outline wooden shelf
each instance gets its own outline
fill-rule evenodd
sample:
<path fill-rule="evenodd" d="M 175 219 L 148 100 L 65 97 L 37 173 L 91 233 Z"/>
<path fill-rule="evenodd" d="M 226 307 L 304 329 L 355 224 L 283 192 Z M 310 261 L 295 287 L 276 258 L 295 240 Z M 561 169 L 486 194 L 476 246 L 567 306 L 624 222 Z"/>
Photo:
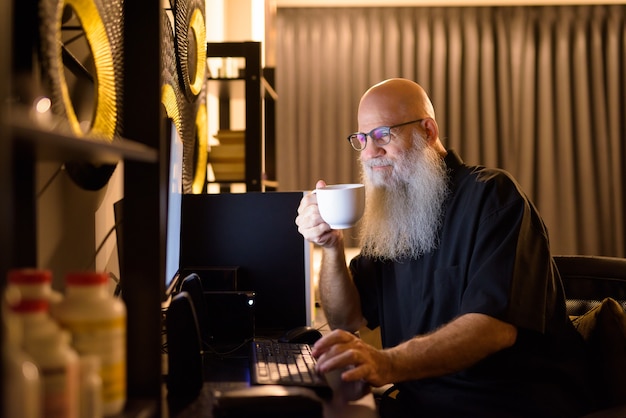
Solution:
<path fill-rule="evenodd" d="M 161 387 L 163 379 L 161 367 L 162 325 L 161 297 L 165 273 L 165 233 L 167 202 L 163 197 L 167 186 L 169 147 L 164 143 L 169 131 L 164 130 L 161 95 L 162 35 L 163 4 L 159 1 L 114 1 L 111 10 L 117 12 L 119 5 L 121 38 L 119 62 L 123 76 L 116 85 L 123 100 L 115 131 L 120 134 L 113 139 L 76 135 L 66 122 L 48 110 L 38 115 L 28 103 L 33 103 L 36 97 L 48 94 L 47 77 L 39 52 L 41 18 L 37 15 L 39 2 L 34 0 L 0 2 L 0 154 L 2 203 L 0 207 L 0 249 L 0 287 L 6 286 L 6 274 L 9 269 L 24 266 L 48 267 L 59 259 L 76 257 L 61 247 L 51 262 L 39 260 L 38 244 L 42 239 L 38 229 L 38 217 L 51 213 L 52 220 L 78 212 L 87 219 L 94 215 L 92 205 L 82 206 L 81 196 L 77 199 L 65 199 L 65 192 L 47 208 L 38 199 L 39 161 L 91 163 L 95 165 L 117 163 L 124 159 L 123 182 L 123 236 L 119 232 L 121 252 L 120 273 L 123 299 L 127 308 L 126 351 L 126 406 L 117 418 L 161 417 L 164 403 Z M 58 237 L 63 244 L 67 234 L 59 224 Z M 0 377 L 0 392 L 12 383 Z M 91 239 L 92 231 L 76 231 Z M 107 13 L 105 17 L 118 18 L 115 14 Z"/>
<path fill-rule="evenodd" d="M 2 122 L 8 127 L 19 142 L 30 146 L 39 160 L 56 160 L 67 161 L 71 160 L 88 161 L 93 163 L 108 164 L 116 163 L 121 159 L 129 159 L 144 162 L 154 163 L 158 161 L 158 152 L 154 149 L 140 143 L 119 137 L 110 142 L 101 139 L 86 136 L 80 137 L 48 128 L 37 123 L 24 112 L 13 110 L 10 119 Z"/>
<path fill-rule="evenodd" d="M 223 100 L 228 100 L 237 99 L 244 100 L 246 99 L 245 92 L 245 79 L 239 78 L 208 78 L 208 89 L 209 93 Z"/>
<path fill-rule="evenodd" d="M 246 191 L 263 191 L 263 176 L 262 169 L 263 165 L 264 129 L 262 106 L 261 68 L 261 42 L 226 42 L 218 43 L 208 42 L 207 47 L 207 61 L 218 58 L 232 58 L 236 60 L 238 67 L 237 77 L 224 77 L 220 74 L 216 77 L 208 76 L 208 89 L 209 93 L 219 98 L 218 112 L 219 118 L 218 130 L 227 130 L 231 128 L 231 114 L 230 101 L 241 99 L 245 101 L 245 128 L 243 166 L 244 170 L 242 179 L 246 185 Z M 209 160 L 213 158 L 210 151 Z M 231 178 L 230 173 L 226 177 Z"/>
<path fill-rule="evenodd" d="M 245 77 L 208 77 L 207 80 L 212 81 L 230 81 L 245 80 Z"/>

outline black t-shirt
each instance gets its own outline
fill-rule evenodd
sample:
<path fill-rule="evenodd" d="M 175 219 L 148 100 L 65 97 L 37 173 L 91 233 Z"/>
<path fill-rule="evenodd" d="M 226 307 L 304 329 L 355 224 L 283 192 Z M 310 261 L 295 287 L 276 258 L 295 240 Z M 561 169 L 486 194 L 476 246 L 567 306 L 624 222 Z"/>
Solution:
<path fill-rule="evenodd" d="M 502 170 L 466 166 L 454 152 L 449 151 L 445 160 L 449 169 L 451 194 L 447 200 L 438 249 L 416 259 L 399 260 L 395 262 L 376 260 L 358 256 L 351 263 L 350 268 L 360 293 L 363 312 L 370 328 L 380 326 L 383 346 L 389 347 L 434 330 L 463 314 L 482 313 L 512 324 L 518 328 L 518 338 L 513 347 L 504 350 L 459 373 L 439 378 L 399 383 L 402 398 L 421 416 L 454 416 L 577 416 L 586 409 L 585 368 L 583 342 L 566 314 L 562 284 L 550 254 L 547 231 L 537 211 L 512 177 Z"/>

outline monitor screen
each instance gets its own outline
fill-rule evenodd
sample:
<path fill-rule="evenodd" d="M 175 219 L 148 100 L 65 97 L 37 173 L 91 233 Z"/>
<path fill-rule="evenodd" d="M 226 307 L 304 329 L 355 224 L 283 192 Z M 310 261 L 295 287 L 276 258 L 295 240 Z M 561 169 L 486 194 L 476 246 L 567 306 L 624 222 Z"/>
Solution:
<path fill-rule="evenodd" d="M 229 282 L 232 290 L 255 292 L 255 335 L 271 337 L 297 326 L 314 325 L 314 301 L 312 285 L 311 262 L 312 246 L 298 232 L 295 219 L 303 192 L 250 192 L 239 194 L 229 194 L 183 195 L 181 243 L 181 271 L 196 272 L 202 277 L 204 290 L 225 290 Z"/>
<path fill-rule="evenodd" d="M 166 295 L 171 294 L 172 287 L 176 284 L 180 262 L 181 215 L 182 198 L 183 146 L 182 140 L 178 133 L 174 123 L 170 121 L 170 152 L 169 161 L 167 198 L 166 237 L 165 274 L 165 289 Z"/>
<path fill-rule="evenodd" d="M 182 194 L 182 180 L 183 146 L 181 138 L 178 134 L 174 124 L 171 119 L 166 119 L 166 142 L 169 146 L 165 153 L 169 153 L 165 159 L 167 167 L 162 167 L 164 176 L 167 168 L 167 189 L 166 193 L 167 203 L 165 233 L 165 265 L 162 296 L 162 306 L 166 308 L 178 282 L 180 259 L 180 253 Z M 121 277 L 126 261 L 123 236 L 124 232 L 124 198 L 114 204 L 114 213 L 116 225 L 118 255 Z M 119 278 L 124 281 L 124 276 Z"/>

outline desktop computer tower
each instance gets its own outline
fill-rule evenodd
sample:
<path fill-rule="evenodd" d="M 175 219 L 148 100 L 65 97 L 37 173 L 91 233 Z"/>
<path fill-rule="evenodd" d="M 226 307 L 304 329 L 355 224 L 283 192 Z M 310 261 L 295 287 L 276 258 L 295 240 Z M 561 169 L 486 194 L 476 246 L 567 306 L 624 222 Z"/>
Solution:
<path fill-rule="evenodd" d="M 219 291 L 211 290 L 205 291 L 201 278 L 196 272 L 186 273 L 182 280 L 179 293 L 187 293 L 193 306 L 198 326 L 199 334 L 203 348 L 214 348 L 218 346 L 239 345 L 252 339 L 254 335 L 254 320 L 255 298 L 254 292 L 233 290 Z"/>
<path fill-rule="evenodd" d="M 208 309 L 208 328 L 209 340 L 206 342 L 210 345 L 238 345 L 250 340 L 254 337 L 255 329 L 255 319 L 254 315 L 255 301 L 255 297 L 254 292 L 236 291 L 215 291 L 211 292 L 204 292 L 204 296 Z"/>

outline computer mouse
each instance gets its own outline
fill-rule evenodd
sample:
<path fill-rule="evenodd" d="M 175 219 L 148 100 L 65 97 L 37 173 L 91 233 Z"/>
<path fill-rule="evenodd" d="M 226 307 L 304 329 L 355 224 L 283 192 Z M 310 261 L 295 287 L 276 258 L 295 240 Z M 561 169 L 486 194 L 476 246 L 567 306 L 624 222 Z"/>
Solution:
<path fill-rule="evenodd" d="M 301 326 L 289 330 L 278 339 L 279 342 L 293 343 L 298 344 L 313 344 L 323 336 L 320 331 L 312 327 L 308 326 Z"/>

